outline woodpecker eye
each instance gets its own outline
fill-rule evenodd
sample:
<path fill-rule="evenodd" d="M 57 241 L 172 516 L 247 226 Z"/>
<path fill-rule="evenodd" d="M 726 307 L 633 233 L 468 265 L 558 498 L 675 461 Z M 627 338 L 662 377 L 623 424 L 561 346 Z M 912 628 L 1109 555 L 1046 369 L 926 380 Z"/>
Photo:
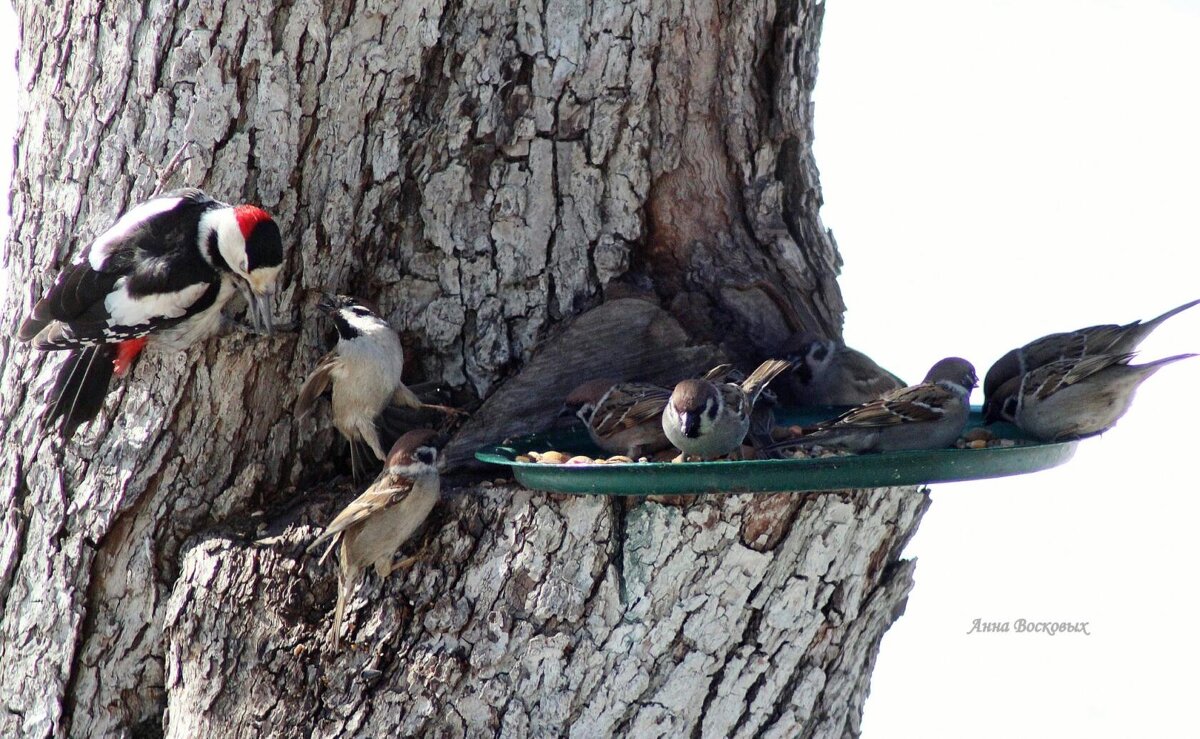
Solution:
<path fill-rule="evenodd" d="M 428 447 L 420 447 L 416 452 L 414 456 L 420 462 L 427 465 L 433 465 L 436 459 L 436 450 Z"/>

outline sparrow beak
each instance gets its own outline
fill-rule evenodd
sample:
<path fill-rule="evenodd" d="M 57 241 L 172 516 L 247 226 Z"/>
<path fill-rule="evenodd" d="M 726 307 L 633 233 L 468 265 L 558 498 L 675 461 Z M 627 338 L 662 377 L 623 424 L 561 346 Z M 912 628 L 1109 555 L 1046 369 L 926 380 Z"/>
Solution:
<path fill-rule="evenodd" d="M 274 287 L 265 289 L 261 292 L 256 291 L 247 285 L 244 292 L 248 305 L 248 314 L 255 329 L 270 336 L 274 327 L 272 304 L 274 293 Z"/>
<path fill-rule="evenodd" d="M 680 414 L 680 423 L 685 437 L 693 439 L 700 437 L 700 426 L 701 414 L 693 412 L 684 412 Z"/>

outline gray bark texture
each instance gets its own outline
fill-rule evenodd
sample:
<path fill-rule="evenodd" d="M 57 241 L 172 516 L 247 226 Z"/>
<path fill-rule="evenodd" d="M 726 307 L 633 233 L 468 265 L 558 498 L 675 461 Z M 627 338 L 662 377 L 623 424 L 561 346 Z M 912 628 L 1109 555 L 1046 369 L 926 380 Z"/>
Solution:
<path fill-rule="evenodd" d="M 812 0 L 502 0 L 19 2 L 20 113 L 0 356 L 0 736 L 611 736 L 855 736 L 879 639 L 903 609 L 914 565 L 900 556 L 928 501 L 914 488 L 793 496 L 705 496 L 667 500 L 553 496 L 463 475 L 447 478 L 445 499 L 409 547 L 420 559 L 382 584 L 371 574 L 348 609 L 349 646 L 333 653 L 326 638 L 336 585 L 333 568 L 303 554 L 304 545 L 358 490 L 338 476 L 340 447 L 326 416 L 296 421 L 289 411 L 304 376 L 327 347 L 329 327 L 312 307 L 318 291 L 351 292 L 376 301 L 407 344 L 409 380 L 441 383 L 475 414 L 446 452 L 457 465 L 478 445 L 544 425 L 572 384 L 600 375 L 666 380 L 726 357 L 754 362 L 793 331 L 758 281 L 785 295 L 806 327 L 838 336 L 844 308 L 836 282 L 841 257 L 819 218 L 820 194 L 812 150 L 811 106 L 822 6 Z M 67 443 L 41 435 L 36 421 L 60 358 L 14 342 L 15 327 L 58 269 L 161 181 L 267 207 L 281 225 L 288 250 L 277 314 L 302 330 L 264 338 L 233 333 L 177 354 L 148 354 L 110 396 L 102 417 Z M 162 168 L 185 143 L 189 160 L 173 175 Z"/>

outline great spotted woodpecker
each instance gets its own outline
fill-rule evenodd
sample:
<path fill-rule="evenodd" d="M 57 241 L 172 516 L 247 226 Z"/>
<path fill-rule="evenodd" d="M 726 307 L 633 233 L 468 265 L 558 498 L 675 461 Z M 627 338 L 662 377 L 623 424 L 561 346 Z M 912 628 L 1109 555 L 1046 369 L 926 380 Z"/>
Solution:
<path fill-rule="evenodd" d="M 381 462 L 386 459 L 385 451 L 401 434 L 419 424 L 438 424 L 448 418 L 458 417 L 461 412 L 445 406 L 424 404 L 403 382 L 404 354 L 400 339 L 394 330 L 362 300 L 344 295 L 323 295 L 316 307 L 333 318 L 339 338 L 334 349 L 323 357 L 302 386 L 296 406 L 296 417 L 302 417 L 311 411 L 317 399 L 329 390 L 334 426 L 350 442 L 353 473 L 357 479 L 367 466 L 359 457 L 358 444 L 365 444 Z"/>
<path fill-rule="evenodd" d="M 124 376 L 147 343 L 158 349 L 180 350 L 206 338 L 220 329 L 222 309 L 237 289 L 246 296 L 252 321 L 258 329 L 269 333 L 272 327 L 271 300 L 284 255 L 279 228 L 267 213 L 254 205 L 232 206 L 215 200 L 197 189 L 172 192 L 138 205 L 126 213 L 62 271 L 45 296 L 36 303 L 17 333 L 20 341 L 31 341 L 37 350 L 70 350 L 70 354 L 57 376 L 44 424 L 48 426 L 63 417 L 62 432 L 65 439 L 100 412 L 113 374 Z"/>

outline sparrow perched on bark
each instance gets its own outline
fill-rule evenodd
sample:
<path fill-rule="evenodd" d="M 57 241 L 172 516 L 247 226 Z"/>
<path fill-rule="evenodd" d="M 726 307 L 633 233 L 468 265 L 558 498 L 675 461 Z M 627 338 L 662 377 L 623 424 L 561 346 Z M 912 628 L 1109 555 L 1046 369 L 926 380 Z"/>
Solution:
<path fill-rule="evenodd" d="M 1078 439 L 1102 433 L 1113 427 L 1128 410 L 1141 383 L 1167 364 L 1198 355 L 1181 354 L 1138 365 L 1127 364 L 1135 354 L 1126 352 L 1105 354 L 1055 361 L 1008 380 L 996 392 L 987 421 L 1007 420 L 1039 440 L 1052 441 Z"/>
<path fill-rule="evenodd" d="M 777 380 L 772 387 L 790 405 L 859 405 L 881 397 L 890 391 L 905 387 L 906 383 L 874 362 L 870 357 L 839 342 L 821 337 L 812 331 L 792 336 L 779 353 L 792 362 L 792 369 Z"/>
<path fill-rule="evenodd" d="M 425 409 L 430 408 L 449 414 L 458 414 L 457 410 L 441 406 L 427 406 L 403 383 L 404 354 L 400 339 L 396 332 L 362 300 L 344 295 L 323 295 L 316 307 L 333 318 L 339 338 L 334 349 L 323 357 L 302 386 L 296 405 L 296 416 L 301 418 L 311 411 L 318 397 L 330 390 L 334 426 L 350 442 L 353 472 L 356 478 L 366 466 L 357 447 L 359 443 L 366 445 L 381 462 L 387 458 L 384 451 L 405 429 L 393 420 L 402 417 L 397 408 Z"/>
<path fill-rule="evenodd" d="M 428 517 L 440 494 L 440 480 L 437 464 L 436 432 L 426 429 L 406 432 L 392 447 L 383 471 L 369 488 L 336 516 L 326 529 L 307 549 L 310 553 L 326 540 L 330 542 L 320 561 L 324 562 L 335 547 L 339 548 L 338 594 L 334 614 L 331 637 L 334 648 L 338 648 L 346 603 L 367 568 L 372 567 L 382 581 L 394 570 L 393 559 L 398 549 Z"/>
<path fill-rule="evenodd" d="M 762 391 L 770 381 L 790 367 L 790 363 L 783 360 L 767 360 L 761 364 L 739 385 L 706 378 L 685 380 L 676 384 L 662 417 L 662 428 L 670 442 L 686 455 L 709 459 L 729 454 L 741 445 L 749 430 L 752 409 Z"/>
<path fill-rule="evenodd" d="M 247 300 L 250 316 L 258 329 L 269 334 L 272 327 L 271 302 L 283 263 L 281 232 L 272 218 L 258 206 L 220 203 L 197 189 L 184 189 L 153 198 L 130 209 L 70 264 L 61 269 L 54 284 L 34 306 L 18 331 L 18 341 L 31 342 L 39 351 L 64 350 L 70 351 L 56 378 L 44 422 L 47 427 L 61 417 L 63 438 L 70 438 L 78 426 L 93 419 L 102 408 L 112 376 L 125 376 L 144 347 L 177 352 L 213 335 L 221 327 L 223 306 L 239 291 Z"/>
<path fill-rule="evenodd" d="M 819 445 L 859 453 L 942 448 L 951 446 L 963 432 L 969 416 L 969 394 L 978 381 L 974 368 L 968 361 L 954 356 L 939 361 L 930 369 L 922 383 L 892 391 L 880 398 L 852 409 L 834 419 L 818 424 L 804 436 L 775 445 L 776 449 L 801 448 Z"/>
<path fill-rule="evenodd" d="M 1137 321 L 1124 325 L 1098 325 L 1067 332 L 1050 334 L 1010 351 L 994 363 L 987 373 L 984 381 L 985 415 L 998 417 L 1000 397 L 998 391 L 1005 383 L 1044 365 L 1055 362 L 1105 354 L 1122 354 L 1131 352 L 1167 319 L 1200 303 L 1200 300 L 1192 300 L 1146 322 Z"/>

